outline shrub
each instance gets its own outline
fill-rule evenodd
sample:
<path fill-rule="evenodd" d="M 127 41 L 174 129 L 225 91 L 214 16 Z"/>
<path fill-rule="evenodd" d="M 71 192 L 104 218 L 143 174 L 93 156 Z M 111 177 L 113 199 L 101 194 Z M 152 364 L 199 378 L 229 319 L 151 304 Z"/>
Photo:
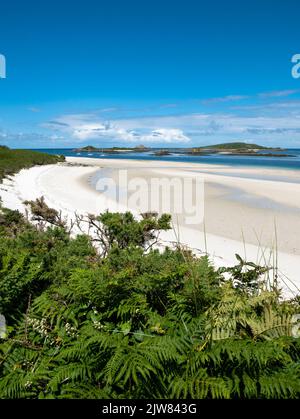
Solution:
<path fill-rule="evenodd" d="M 299 300 L 281 301 L 279 290 L 268 290 L 263 282 L 259 280 L 259 268 L 239 259 L 239 263 L 232 271 L 232 279 L 225 280 L 222 275 L 223 270 L 216 271 L 206 257 L 197 258 L 179 248 L 173 250 L 168 248 L 160 252 L 149 245 L 153 240 L 152 233 L 168 227 L 169 218 L 150 215 L 137 222 L 131 214 L 105 214 L 93 218 L 101 229 L 102 238 L 109 244 L 105 255 L 100 256 L 88 236 L 82 234 L 73 239 L 63 226 L 50 226 L 39 229 L 27 223 L 12 236 L 3 231 L 0 235 L 0 311 L 7 316 L 8 336 L 0 341 L 0 398 L 7 398 L 276 398 L 296 398 L 300 397 L 299 340 L 296 336 L 294 315 L 299 309 Z M 245 277 L 246 266 L 254 272 Z M 4 212 L 3 218 L 16 215 Z"/>

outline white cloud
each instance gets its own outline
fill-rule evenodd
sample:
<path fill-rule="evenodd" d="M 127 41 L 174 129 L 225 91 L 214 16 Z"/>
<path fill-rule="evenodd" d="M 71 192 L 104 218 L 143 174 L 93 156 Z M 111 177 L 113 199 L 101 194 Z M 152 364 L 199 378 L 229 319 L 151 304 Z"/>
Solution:
<path fill-rule="evenodd" d="M 191 141 L 180 129 L 164 128 L 156 129 L 146 133 L 138 133 L 137 131 L 125 129 L 117 125 L 107 123 L 105 124 L 84 124 L 74 129 L 73 136 L 75 139 L 84 140 L 102 138 L 114 139 L 126 142 L 162 143 L 171 143 L 175 142 L 184 143 Z"/>
<path fill-rule="evenodd" d="M 204 104 L 220 103 L 236 101 L 247 99 L 249 98 L 249 96 L 241 95 L 229 95 L 222 97 L 218 97 L 206 99 L 201 102 Z"/>
<path fill-rule="evenodd" d="M 258 143 L 285 146 L 298 144 L 300 147 L 300 113 L 299 100 L 290 101 L 286 100 L 282 102 L 275 102 L 265 105 L 262 109 L 253 105 L 250 110 L 252 114 L 223 112 L 207 113 L 196 113 L 150 116 L 142 116 L 105 120 L 97 113 L 75 114 L 63 115 L 43 125 L 58 135 L 62 135 L 71 144 L 75 142 L 84 143 L 90 140 L 97 144 L 109 143 L 117 145 L 119 143 L 130 143 L 134 145 L 144 143 L 156 145 L 171 144 L 184 145 L 188 143 L 193 145 L 210 144 L 215 141 L 222 142 L 241 140 L 242 141 L 250 141 L 255 139 Z"/>
<path fill-rule="evenodd" d="M 285 90 L 278 90 L 266 92 L 264 92 L 252 95 L 229 95 L 221 97 L 210 98 L 203 100 L 202 99 L 202 104 L 206 105 L 230 102 L 240 101 L 248 99 L 257 99 L 280 98 L 285 97 L 299 93 L 300 93 L 300 89 L 287 89 Z"/>
<path fill-rule="evenodd" d="M 99 118 L 91 114 L 81 115 L 69 115 L 61 117 L 44 125 L 45 127 L 71 135 L 74 140 L 80 141 L 102 139 L 127 142 L 138 143 L 142 142 L 147 143 L 186 143 L 190 141 L 190 138 L 184 134 L 183 130 L 178 128 L 166 127 L 158 127 L 153 129 L 153 125 L 150 127 L 143 127 L 139 120 L 135 119 L 131 120 L 132 123 L 130 127 L 127 127 L 126 120 L 114 121 L 98 121 Z"/>
<path fill-rule="evenodd" d="M 292 89 L 288 90 L 280 90 L 268 92 L 264 92 L 257 95 L 262 98 L 277 97 L 284 97 L 299 93 L 300 91 L 300 89 Z"/>
<path fill-rule="evenodd" d="M 179 129 L 165 128 L 162 128 L 151 131 L 150 134 L 142 135 L 140 136 L 140 140 L 143 142 L 148 142 L 153 143 L 157 142 L 174 143 L 174 142 L 179 143 L 186 143 L 190 141 L 190 138 L 185 135 L 184 135 L 183 131 Z"/>

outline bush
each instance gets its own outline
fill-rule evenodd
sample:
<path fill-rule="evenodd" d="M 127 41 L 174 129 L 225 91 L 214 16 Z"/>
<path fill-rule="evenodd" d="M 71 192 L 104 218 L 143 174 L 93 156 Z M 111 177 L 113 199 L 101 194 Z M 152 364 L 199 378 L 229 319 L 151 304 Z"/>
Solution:
<path fill-rule="evenodd" d="M 169 218 L 149 215 L 138 221 L 130 214 L 106 214 L 91 219 L 97 222 L 106 243 L 110 243 L 103 257 L 96 251 L 89 237 L 82 234 L 73 239 L 63 226 L 50 226 L 39 229 L 25 223 L 12 237 L 3 229 L 0 235 L 0 311 L 7 316 L 9 335 L 0 341 L 0 398 L 282 398 L 296 398 L 300 397 L 299 338 L 295 336 L 293 315 L 299 310 L 299 300 L 282 302 L 278 290 L 268 290 L 263 282 L 259 280 L 259 268 L 241 260 L 232 272 L 232 279 L 225 281 L 221 270 L 216 271 L 206 257 L 196 258 L 189 252 L 180 249 L 159 251 L 150 246 L 153 241 L 153 232 L 158 232 L 159 228 L 168 228 Z M 255 271 L 247 276 L 238 277 L 241 265 Z"/>

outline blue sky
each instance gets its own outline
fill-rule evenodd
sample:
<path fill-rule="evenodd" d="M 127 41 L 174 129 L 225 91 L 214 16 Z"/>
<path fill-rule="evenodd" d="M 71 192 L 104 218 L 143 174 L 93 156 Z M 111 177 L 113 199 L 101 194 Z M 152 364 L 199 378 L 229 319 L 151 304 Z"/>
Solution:
<path fill-rule="evenodd" d="M 161 0 L 141 1 L 126 0 L 44 1 L 15 1 L 1 3 L 0 28 L 0 53 L 6 56 L 7 79 L 0 79 L 0 143 L 22 148 L 39 147 L 70 147 L 91 144 L 102 146 L 119 145 L 188 146 L 230 141 L 249 141 L 268 145 L 300 147 L 300 79 L 291 77 L 292 55 L 300 53 L 300 35 L 299 26 L 300 4 L 298 0 L 192 1 Z"/>

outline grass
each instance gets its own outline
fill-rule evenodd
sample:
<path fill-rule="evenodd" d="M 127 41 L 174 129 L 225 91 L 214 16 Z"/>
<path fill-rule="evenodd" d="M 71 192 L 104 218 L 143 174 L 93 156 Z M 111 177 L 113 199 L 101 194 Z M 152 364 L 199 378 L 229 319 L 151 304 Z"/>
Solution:
<path fill-rule="evenodd" d="M 64 161 L 64 156 L 52 155 L 45 153 L 37 152 L 29 150 L 12 150 L 4 146 L 0 146 L 0 182 L 7 176 L 12 175 L 24 168 L 29 168 L 37 165 L 54 164 L 58 162 Z"/>

